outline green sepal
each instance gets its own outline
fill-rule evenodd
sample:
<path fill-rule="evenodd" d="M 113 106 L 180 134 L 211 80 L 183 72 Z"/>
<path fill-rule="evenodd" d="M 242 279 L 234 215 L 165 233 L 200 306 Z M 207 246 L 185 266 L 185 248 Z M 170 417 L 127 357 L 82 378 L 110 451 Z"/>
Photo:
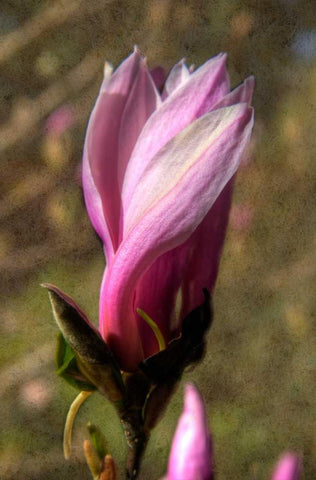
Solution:
<path fill-rule="evenodd" d="M 87 427 L 90 437 L 93 446 L 97 453 L 100 460 L 103 461 L 105 456 L 109 453 L 108 448 L 108 444 L 105 438 L 105 437 L 99 428 L 95 425 L 89 422 L 87 425 Z"/>
<path fill-rule="evenodd" d="M 68 383 L 80 391 L 93 391 L 97 388 L 92 384 L 83 376 L 78 367 L 76 356 L 74 351 L 66 341 L 60 332 L 57 337 L 56 354 L 56 366 L 57 368 L 56 373 Z"/>
<path fill-rule="evenodd" d="M 70 372 L 80 381 L 87 382 L 95 386 L 101 394 L 105 395 L 118 408 L 123 403 L 124 389 L 125 389 L 119 365 L 98 331 L 85 314 L 72 298 L 55 286 L 50 284 L 42 284 L 43 287 L 47 288 L 53 311 L 54 317 L 62 335 L 72 350 L 75 357 L 75 365 L 71 362 L 71 366 L 75 370 Z M 66 373 L 69 375 L 69 368 Z M 76 377 L 79 371 L 79 378 Z"/>

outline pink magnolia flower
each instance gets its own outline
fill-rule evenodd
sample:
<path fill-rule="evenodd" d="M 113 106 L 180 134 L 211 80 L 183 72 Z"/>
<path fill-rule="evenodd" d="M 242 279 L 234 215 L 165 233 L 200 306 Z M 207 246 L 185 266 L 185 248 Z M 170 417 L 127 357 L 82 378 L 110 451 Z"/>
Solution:
<path fill-rule="evenodd" d="M 301 473 L 301 461 L 299 457 L 294 453 L 288 452 L 282 456 L 277 465 L 272 477 L 272 480 L 299 480 Z"/>
<path fill-rule="evenodd" d="M 122 369 L 133 372 L 141 360 L 159 351 L 156 338 L 151 329 L 136 311 L 140 307 L 158 326 L 166 344 L 179 335 L 183 318 L 204 301 L 202 289 L 213 290 L 224 240 L 232 194 L 233 178 L 250 137 L 253 123 L 253 111 L 250 105 L 254 82 L 251 76 L 231 93 L 225 62 L 226 54 L 218 54 L 192 73 L 182 60 L 172 68 L 160 95 L 155 83 L 162 85 L 156 70 L 153 79 L 141 54 L 136 49 L 114 72 L 107 66 L 99 94 L 88 124 L 83 159 L 83 185 L 87 209 L 93 226 L 103 242 L 107 263 L 101 288 L 99 323 L 101 334 L 120 363 Z"/>
<path fill-rule="evenodd" d="M 211 480 L 213 477 L 212 471 L 211 450 L 211 437 L 209 432 L 206 413 L 202 398 L 196 387 L 192 384 L 187 384 L 185 388 L 185 402 L 183 411 L 178 423 L 176 431 L 173 439 L 171 451 L 169 458 L 166 480 Z"/>

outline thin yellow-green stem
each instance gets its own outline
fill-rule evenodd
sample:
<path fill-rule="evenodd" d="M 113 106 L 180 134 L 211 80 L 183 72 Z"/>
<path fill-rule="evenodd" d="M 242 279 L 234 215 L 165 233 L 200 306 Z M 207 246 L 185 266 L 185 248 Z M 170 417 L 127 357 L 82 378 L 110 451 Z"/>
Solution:
<path fill-rule="evenodd" d="M 149 315 L 140 308 L 135 309 L 144 321 L 145 320 L 152 330 L 157 340 L 159 347 L 160 351 L 165 349 L 166 348 L 166 344 L 163 336 L 157 324 L 149 316 Z"/>
<path fill-rule="evenodd" d="M 81 406 L 84 402 L 93 392 L 85 391 L 81 391 L 75 399 L 71 405 L 68 412 L 65 424 L 63 442 L 63 450 L 65 459 L 68 460 L 70 457 L 71 451 L 72 435 L 72 431 L 75 418 Z"/>

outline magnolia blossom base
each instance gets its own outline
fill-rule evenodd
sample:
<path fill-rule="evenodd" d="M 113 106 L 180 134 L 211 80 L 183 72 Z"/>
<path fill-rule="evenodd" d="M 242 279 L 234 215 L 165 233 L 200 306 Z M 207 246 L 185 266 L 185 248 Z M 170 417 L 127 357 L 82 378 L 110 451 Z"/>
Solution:
<path fill-rule="evenodd" d="M 139 472 L 140 462 L 148 441 L 150 433 L 163 414 L 168 402 L 178 383 L 185 367 L 200 360 L 204 351 L 204 337 L 211 324 L 212 313 L 209 293 L 204 289 L 205 302 L 194 310 L 184 319 L 181 335 L 169 343 L 165 349 L 141 362 L 138 369 L 131 373 L 121 371 L 115 358 L 97 331 L 74 300 L 53 285 L 44 284 L 48 290 L 55 318 L 62 336 L 59 340 L 58 346 L 57 362 L 58 372 L 62 377 L 80 390 L 91 392 L 96 389 L 113 404 L 117 411 L 125 433 L 126 440 L 128 445 L 127 470 L 126 479 L 135 479 Z"/>

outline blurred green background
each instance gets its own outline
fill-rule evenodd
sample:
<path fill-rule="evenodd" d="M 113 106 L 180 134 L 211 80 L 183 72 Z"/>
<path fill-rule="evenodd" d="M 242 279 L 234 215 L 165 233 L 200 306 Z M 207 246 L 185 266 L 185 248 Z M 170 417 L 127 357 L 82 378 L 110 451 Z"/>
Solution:
<path fill-rule="evenodd" d="M 117 66 L 136 43 L 147 56 L 150 66 L 162 65 L 168 69 L 182 57 L 197 66 L 220 51 L 227 51 L 232 87 L 252 73 L 257 81 L 255 94 L 256 124 L 251 145 L 238 176 L 228 235 L 215 296 L 215 322 L 210 332 L 207 356 L 197 368 L 185 374 L 184 381 L 195 379 L 205 397 L 215 444 L 217 480 L 269 479 L 273 465 L 282 451 L 290 449 L 304 455 L 305 480 L 316 479 L 316 352 L 315 295 L 312 289 L 315 273 L 315 194 L 316 9 L 313 1 L 283 0 L 242 1 L 114 0 L 64 1 L 16 0 L 5 2 L 1 15 L 2 108 L 1 113 L 2 186 L 0 253 L 2 276 L 1 296 L 2 314 L 1 329 L 2 471 L 3 479 L 90 479 L 83 459 L 82 442 L 86 435 L 85 424 L 89 419 L 99 425 L 111 443 L 114 456 L 121 465 L 125 454 L 124 439 L 112 408 L 95 393 L 83 407 L 75 425 L 73 458 L 67 463 L 62 457 L 62 433 L 66 412 L 77 392 L 54 375 L 54 346 L 57 333 L 46 292 L 38 286 L 43 281 L 54 283 L 74 297 L 92 319 L 97 320 L 99 287 L 104 266 L 101 246 L 87 219 L 80 184 L 80 166 L 86 123 L 101 81 L 105 58 Z M 140 479 L 158 479 L 165 471 L 173 431 L 182 406 L 182 391 L 180 387 L 162 421 L 152 435 Z"/>

